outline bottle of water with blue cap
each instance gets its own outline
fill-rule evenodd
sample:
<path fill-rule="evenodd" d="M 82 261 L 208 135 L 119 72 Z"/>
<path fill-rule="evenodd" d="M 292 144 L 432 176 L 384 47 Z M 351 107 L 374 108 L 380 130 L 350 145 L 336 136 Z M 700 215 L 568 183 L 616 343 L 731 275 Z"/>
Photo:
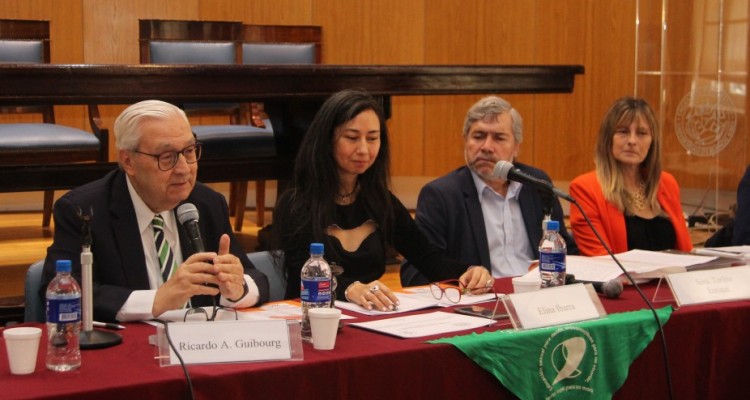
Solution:
<path fill-rule="evenodd" d="M 550 220 L 546 222 L 546 227 L 539 245 L 539 268 L 541 279 L 541 288 L 561 286 L 565 284 L 566 268 L 566 244 L 564 239 L 559 233 L 559 221 Z"/>
<path fill-rule="evenodd" d="M 312 340 L 311 328 L 308 313 L 309 308 L 331 307 L 332 292 L 333 288 L 332 283 L 332 272 L 330 266 L 323 257 L 324 251 L 324 245 L 321 243 L 311 243 L 310 248 L 310 257 L 302 267 L 300 292 L 302 313 L 301 328 L 301 333 L 302 339 L 308 342 Z"/>
<path fill-rule="evenodd" d="M 81 364 L 81 358 L 79 342 L 79 335 L 81 328 L 81 290 L 76 280 L 71 274 L 72 264 L 70 260 L 57 260 L 56 265 L 56 276 L 49 284 L 46 293 L 46 314 L 48 341 L 46 360 L 47 368 L 54 371 L 69 371 L 79 368 Z"/>

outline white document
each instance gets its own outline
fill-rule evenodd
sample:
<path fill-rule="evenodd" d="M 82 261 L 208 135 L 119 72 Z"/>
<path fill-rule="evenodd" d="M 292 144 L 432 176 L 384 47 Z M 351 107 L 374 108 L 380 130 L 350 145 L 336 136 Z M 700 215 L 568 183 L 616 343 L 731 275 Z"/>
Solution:
<path fill-rule="evenodd" d="M 710 303 L 738 300 L 750 299 L 750 265 L 718 269 L 695 271 L 667 275 L 668 281 L 677 301 L 680 306 L 686 305 Z"/>
<path fill-rule="evenodd" d="M 665 267 L 688 267 L 714 260 L 717 258 L 697 255 L 669 253 L 665 252 L 641 250 L 631 250 L 626 252 L 614 255 L 623 265 L 628 264 L 626 268 L 629 272 L 648 272 Z M 596 258 L 612 258 L 608 256 L 600 256 Z"/>
<path fill-rule="evenodd" d="M 496 323 L 496 321 L 485 318 L 476 317 L 446 312 L 436 311 L 431 313 L 405 316 L 374 321 L 358 323 L 351 323 L 348 325 L 358 327 L 403 338 L 411 338 L 427 336 L 463 330 L 474 329 Z"/>
<path fill-rule="evenodd" d="M 611 258 L 605 259 L 572 255 L 566 256 L 566 273 L 574 274 L 577 280 L 591 282 L 604 282 L 619 277 L 623 272 Z M 539 275 L 538 268 L 535 273 Z"/>
<path fill-rule="evenodd" d="M 494 293 L 485 293 L 476 295 L 470 294 L 463 294 L 459 302 L 458 303 L 454 303 L 448 300 L 444 297 L 439 300 L 435 299 L 430 290 L 429 286 L 420 286 L 416 287 L 402 288 L 407 293 L 403 295 L 429 302 L 435 302 L 436 305 L 440 307 L 448 307 L 458 305 L 471 305 L 491 301 L 495 301 L 496 297 Z M 503 294 L 498 293 L 497 296 L 499 298 L 503 296 Z M 399 299 L 401 298 L 402 294 L 399 294 Z"/>
<path fill-rule="evenodd" d="M 508 295 L 506 299 L 512 304 L 512 308 L 505 307 L 509 310 L 513 309 L 517 319 L 514 323 L 518 329 L 531 329 L 599 318 L 601 316 L 586 285 L 576 284 L 543 289 L 536 291 L 513 294 Z M 594 296 L 598 302 L 598 297 Z"/>
<path fill-rule="evenodd" d="M 385 315 L 394 314 L 418 310 L 433 307 L 437 307 L 437 300 L 433 299 L 429 301 L 402 293 L 398 293 L 394 292 L 398 298 L 399 304 L 396 310 L 392 311 L 382 311 L 374 309 L 372 310 L 368 310 L 355 303 L 337 300 L 335 303 L 338 308 L 367 315 Z"/>
<path fill-rule="evenodd" d="M 179 352 L 185 364 L 202 364 L 209 363 L 272 360 L 284 360 L 292 358 L 289 329 L 286 321 L 280 320 L 272 321 L 257 321 L 225 322 L 221 321 L 207 322 L 177 322 L 169 324 L 169 335 L 172 342 Z M 169 364 L 174 365 L 180 362 L 171 346 L 166 346 L 169 350 Z"/>

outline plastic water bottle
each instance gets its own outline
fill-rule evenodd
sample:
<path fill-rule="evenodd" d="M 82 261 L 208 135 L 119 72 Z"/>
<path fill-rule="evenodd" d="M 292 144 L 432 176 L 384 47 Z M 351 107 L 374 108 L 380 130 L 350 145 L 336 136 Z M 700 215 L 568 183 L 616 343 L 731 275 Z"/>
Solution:
<path fill-rule="evenodd" d="M 301 333 L 302 339 L 308 342 L 312 340 L 311 329 L 308 313 L 309 308 L 314 308 L 331 307 L 332 291 L 332 274 L 330 266 L 323 257 L 324 251 L 324 245 L 321 243 L 311 243 L 310 248 L 310 257 L 302 267 L 300 292 L 302 312 L 301 329 Z"/>
<path fill-rule="evenodd" d="M 541 277 L 541 288 L 560 286 L 565 285 L 566 267 L 566 244 L 559 232 L 559 222 L 551 220 L 547 221 L 546 228 L 539 246 L 539 269 Z"/>
<path fill-rule="evenodd" d="M 46 363 L 47 368 L 54 371 L 69 371 L 79 368 L 81 364 L 81 357 L 79 343 L 79 334 L 81 327 L 81 288 L 71 274 L 71 260 L 57 260 L 56 265 L 56 276 L 50 283 L 46 292 L 46 313 L 48 340 Z"/>

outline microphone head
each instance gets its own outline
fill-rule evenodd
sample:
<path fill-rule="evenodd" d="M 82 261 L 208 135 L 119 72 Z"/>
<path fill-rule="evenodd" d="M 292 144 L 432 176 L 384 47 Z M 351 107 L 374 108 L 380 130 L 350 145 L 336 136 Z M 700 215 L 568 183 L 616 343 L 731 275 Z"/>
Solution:
<path fill-rule="evenodd" d="M 191 203 L 184 203 L 178 207 L 176 212 L 178 220 L 183 226 L 187 222 L 192 220 L 197 221 L 199 220 L 199 214 L 197 208 Z"/>
<path fill-rule="evenodd" d="M 508 180 L 508 176 L 510 171 L 514 168 L 513 164 L 509 162 L 504 160 L 499 160 L 496 164 L 493 171 L 493 176 L 504 180 Z"/>
<path fill-rule="evenodd" d="M 609 298 L 618 298 L 623 290 L 623 286 L 622 282 L 618 279 L 611 279 L 611 280 L 604 282 L 602 286 L 602 291 L 605 296 Z"/>

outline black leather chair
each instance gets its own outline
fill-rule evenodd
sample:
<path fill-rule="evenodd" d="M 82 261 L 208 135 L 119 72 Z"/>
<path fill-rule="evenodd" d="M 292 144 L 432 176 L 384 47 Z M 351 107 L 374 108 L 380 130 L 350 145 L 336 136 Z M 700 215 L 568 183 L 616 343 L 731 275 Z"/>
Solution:
<path fill-rule="evenodd" d="M 100 128 L 98 108 L 94 105 L 89 105 L 89 116 L 92 126 L 93 134 L 84 130 L 56 124 L 53 104 L 6 106 L 0 107 L 0 114 L 40 114 L 42 123 L 0 123 L 0 164 L 7 165 L 42 164 L 107 161 L 108 157 L 108 131 Z M 0 19 L 0 63 L 50 63 L 50 34 L 48 21 Z M 54 191 L 46 191 L 44 195 L 43 218 L 42 226 L 48 227 L 50 223 Z M 23 121 L 29 120 L 26 116 Z"/>
<path fill-rule="evenodd" d="M 321 47 L 322 29 L 318 26 L 286 25 L 242 25 L 242 63 L 248 65 L 279 64 L 319 64 L 321 60 Z M 247 191 L 247 182 L 240 182 L 232 193 L 230 204 L 235 214 L 235 220 L 234 229 L 238 231 L 242 229 Z M 265 112 L 263 103 L 257 103 L 243 104 L 243 113 L 255 126 L 263 126 L 273 132 L 276 138 L 280 133 L 275 131 L 268 116 Z M 256 201 L 257 223 L 261 228 L 264 224 L 265 200 L 265 181 L 259 179 L 256 183 Z"/>

